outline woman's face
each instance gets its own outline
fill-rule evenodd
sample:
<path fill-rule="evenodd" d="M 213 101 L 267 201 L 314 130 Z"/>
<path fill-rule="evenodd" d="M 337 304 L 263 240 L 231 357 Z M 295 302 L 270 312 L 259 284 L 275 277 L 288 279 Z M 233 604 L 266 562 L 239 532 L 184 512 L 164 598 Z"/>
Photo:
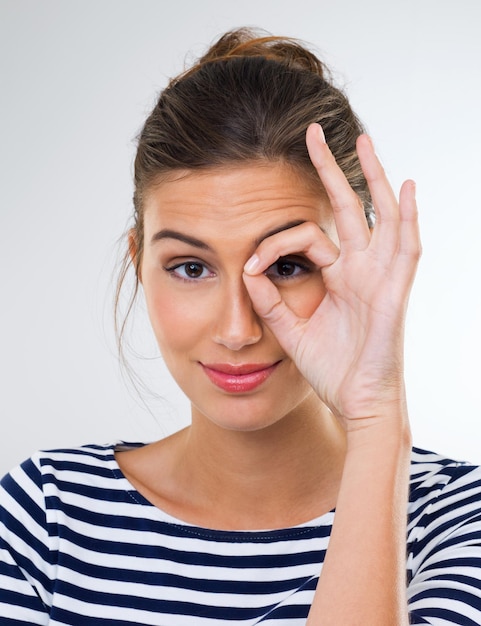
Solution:
<path fill-rule="evenodd" d="M 257 164 L 242 167 L 215 169 L 187 174 L 152 187 L 145 200 L 144 249 L 141 267 L 141 277 L 150 318 L 162 355 L 173 376 L 192 403 L 193 419 L 206 419 L 225 428 L 237 430 L 256 430 L 275 423 L 299 407 L 313 392 L 268 328 L 255 313 L 243 281 L 243 266 L 264 238 L 305 221 L 317 222 L 334 240 L 336 235 L 329 201 L 286 164 Z M 324 296 L 321 274 L 304 256 L 294 252 L 269 268 L 267 274 L 278 288 L 283 298 L 300 317 L 309 317 Z"/>

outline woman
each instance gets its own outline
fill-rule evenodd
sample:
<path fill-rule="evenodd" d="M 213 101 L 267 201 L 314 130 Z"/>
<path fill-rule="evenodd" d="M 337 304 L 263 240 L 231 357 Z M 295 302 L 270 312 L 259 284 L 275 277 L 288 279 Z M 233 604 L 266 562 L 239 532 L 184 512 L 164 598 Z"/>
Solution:
<path fill-rule="evenodd" d="M 420 252 L 414 182 L 405 182 L 397 202 L 371 144 L 344 96 L 328 82 L 322 62 L 298 43 L 241 30 L 225 34 L 192 69 L 169 83 L 140 134 L 135 167 L 135 217 L 121 283 L 131 261 L 144 294 L 154 332 L 165 362 L 192 404 L 192 426 L 150 445 L 122 444 L 39 453 L 2 480 L 2 546 L 0 606 L 3 624 L 153 624 L 158 625 L 277 624 L 340 625 L 481 624 L 480 470 L 421 451 L 412 452 L 403 378 L 403 329 L 407 301 Z"/>

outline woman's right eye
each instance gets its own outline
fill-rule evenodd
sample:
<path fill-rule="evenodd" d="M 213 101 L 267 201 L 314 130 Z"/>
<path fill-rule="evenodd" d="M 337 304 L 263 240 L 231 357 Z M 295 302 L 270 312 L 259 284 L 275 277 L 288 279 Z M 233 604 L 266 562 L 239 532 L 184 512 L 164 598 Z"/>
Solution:
<path fill-rule="evenodd" d="M 198 261 L 187 261 L 168 267 L 164 267 L 165 270 L 176 278 L 182 280 L 191 282 L 196 280 L 208 278 L 214 275 L 204 264 Z"/>

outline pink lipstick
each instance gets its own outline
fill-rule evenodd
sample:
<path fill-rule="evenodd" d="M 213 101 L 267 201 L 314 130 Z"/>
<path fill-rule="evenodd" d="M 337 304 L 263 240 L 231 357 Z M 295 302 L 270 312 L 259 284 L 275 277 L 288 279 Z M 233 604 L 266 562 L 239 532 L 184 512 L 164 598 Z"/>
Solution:
<path fill-rule="evenodd" d="M 234 365 L 223 363 L 201 364 L 204 371 L 212 383 L 223 390 L 230 393 L 243 393 L 252 391 L 264 383 L 279 365 L 280 361 L 268 364 L 263 363 Z"/>

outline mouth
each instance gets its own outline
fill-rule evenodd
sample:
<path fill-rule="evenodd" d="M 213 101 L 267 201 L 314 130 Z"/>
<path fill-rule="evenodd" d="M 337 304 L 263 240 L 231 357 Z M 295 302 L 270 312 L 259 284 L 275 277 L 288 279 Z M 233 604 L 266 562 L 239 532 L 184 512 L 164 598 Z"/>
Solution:
<path fill-rule="evenodd" d="M 224 363 L 216 363 L 208 364 L 200 363 L 205 373 L 212 383 L 223 390 L 229 393 L 244 393 L 252 391 L 264 383 L 274 372 L 281 361 L 272 363 L 242 364 L 235 365 Z"/>

